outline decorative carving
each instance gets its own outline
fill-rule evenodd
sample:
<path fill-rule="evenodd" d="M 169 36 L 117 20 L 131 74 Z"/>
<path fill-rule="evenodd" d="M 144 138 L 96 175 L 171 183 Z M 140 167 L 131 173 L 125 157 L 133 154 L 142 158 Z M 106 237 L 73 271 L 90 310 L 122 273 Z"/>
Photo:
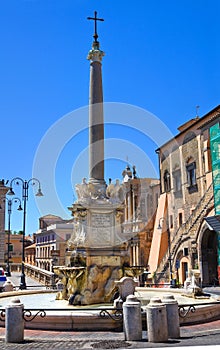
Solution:
<path fill-rule="evenodd" d="M 109 197 L 109 201 L 112 203 L 121 203 L 124 201 L 126 193 L 126 189 L 124 185 L 125 184 L 121 184 L 120 186 L 119 180 L 116 180 L 116 184 L 110 184 L 107 188 L 106 192 L 108 197 Z"/>
<path fill-rule="evenodd" d="M 120 204 L 124 201 L 126 193 L 126 187 L 124 184 L 120 184 L 118 179 L 117 181 L 116 179 L 116 184 L 114 184 L 110 183 L 107 188 L 106 190 L 106 184 L 94 183 L 87 183 L 85 178 L 83 178 L 82 183 L 75 186 L 77 194 L 78 200 L 77 202 L 85 206 L 89 206 L 93 201 L 102 200 L 106 202 L 108 202 L 112 204 Z M 79 212 L 81 212 L 80 209 Z"/>
<path fill-rule="evenodd" d="M 86 241 L 87 229 L 87 221 L 84 217 L 83 220 L 76 220 L 74 224 L 73 232 L 70 239 L 68 240 L 68 244 L 69 248 L 71 248 L 85 245 Z"/>
<path fill-rule="evenodd" d="M 81 184 L 76 184 L 76 186 L 75 187 L 78 199 L 80 201 L 89 197 L 90 195 L 88 184 L 86 182 L 86 178 L 83 178 Z"/>
<path fill-rule="evenodd" d="M 89 52 L 87 58 L 89 60 L 93 62 L 100 62 L 102 61 L 102 57 L 106 54 L 103 51 L 95 47 L 93 47 Z"/>
<path fill-rule="evenodd" d="M 90 197 L 92 200 L 105 199 L 106 199 L 106 186 L 105 184 L 101 184 L 99 183 L 95 184 L 89 183 L 91 184 L 88 184 L 89 189 Z"/>
<path fill-rule="evenodd" d="M 127 296 L 135 293 L 135 287 L 138 286 L 137 280 L 136 282 L 132 277 L 124 277 L 117 281 L 115 281 L 116 286 L 120 287 L 119 288 L 119 292 L 120 298 L 124 301 L 125 301 Z"/>

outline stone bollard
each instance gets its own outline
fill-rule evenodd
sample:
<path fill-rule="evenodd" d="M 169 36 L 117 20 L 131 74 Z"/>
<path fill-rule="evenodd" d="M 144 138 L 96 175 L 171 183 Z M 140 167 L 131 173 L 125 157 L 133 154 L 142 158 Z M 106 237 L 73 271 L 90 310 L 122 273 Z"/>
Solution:
<path fill-rule="evenodd" d="M 14 287 L 13 283 L 10 281 L 6 281 L 3 286 L 4 290 L 4 292 L 6 292 L 13 291 Z"/>
<path fill-rule="evenodd" d="M 168 334 L 167 317 L 166 306 L 162 303 L 161 299 L 157 297 L 154 297 L 150 299 L 150 303 L 148 304 L 146 308 L 147 314 L 147 323 L 148 341 L 153 343 L 164 342 L 168 341 Z"/>
<path fill-rule="evenodd" d="M 126 300 L 123 304 L 123 324 L 124 330 L 125 340 L 135 341 L 136 340 L 141 340 L 142 338 L 142 324 L 141 309 L 141 305 L 137 298 L 133 295 L 128 295 L 130 296 L 127 296 Z"/>
<path fill-rule="evenodd" d="M 173 295 L 169 294 L 165 295 L 164 295 L 162 299 L 163 302 L 166 306 L 167 316 L 168 334 L 169 338 L 180 338 L 180 330 L 179 319 L 178 304 Z"/>
<path fill-rule="evenodd" d="M 11 303 L 5 307 L 5 342 L 8 343 L 19 343 L 23 341 L 24 339 L 24 326 L 23 311 L 24 305 L 19 301 L 21 300 L 17 298 L 13 298 L 15 299 L 12 299 Z"/>

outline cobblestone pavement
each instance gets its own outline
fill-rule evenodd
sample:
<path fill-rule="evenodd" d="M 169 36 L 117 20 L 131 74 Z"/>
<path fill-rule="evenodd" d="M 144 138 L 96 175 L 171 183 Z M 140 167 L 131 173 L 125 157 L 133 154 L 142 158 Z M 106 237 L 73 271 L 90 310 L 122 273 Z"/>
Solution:
<path fill-rule="evenodd" d="M 171 339 L 166 343 L 149 343 L 147 340 L 147 332 L 143 332 L 143 337 L 142 341 L 125 341 L 123 332 L 86 332 L 64 331 L 54 331 L 26 330 L 24 332 L 24 342 L 17 344 L 5 344 L 5 329 L 0 327 L 0 349 L 22 350 L 33 349 L 54 349 L 67 350 L 77 349 L 81 350 L 92 349 L 135 349 L 156 348 L 158 349 L 164 347 L 173 349 L 178 347 L 182 350 L 186 347 L 196 346 L 195 348 L 208 350 L 211 345 L 215 345 L 214 349 L 220 349 L 220 320 L 203 324 L 181 327 L 181 335 L 180 339 Z"/>

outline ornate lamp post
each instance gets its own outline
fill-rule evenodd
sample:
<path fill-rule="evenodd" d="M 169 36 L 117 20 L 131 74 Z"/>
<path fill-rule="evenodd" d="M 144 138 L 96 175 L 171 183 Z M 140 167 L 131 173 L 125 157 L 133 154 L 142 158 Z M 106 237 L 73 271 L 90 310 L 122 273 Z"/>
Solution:
<path fill-rule="evenodd" d="M 38 186 L 38 192 L 37 190 L 36 196 L 43 196 L 43 194 L 41 190 L 40 182 L 39 180 L 35 178 L 31 178 L 30 180 L 24 180 L 19 177 L 15 177 L 17 178 L 12 179 L 10 183 L 10 188 L 8 194 L 9 195 L 14 195 L 13 187 L 12 186 L 14 181 L 16 185 L 22 185 L 22 199 L 24 204 L 23 207 L 23 224 L 22 253 L 22 268 L 20 285 L 20 289 L 26 289 L 26 283 L 24 267 L 25 255 L 25 241 L 26 221 L 26 208 L 28 197 L 28 192 L 29 186 L 30 184 L 34 186 L 37 182 Z"/>
<path fill-rule="evenodd" d="M 161 217 L 159 220 L 158 229 L 161 230 L 162 230 L 162 227 L 161 222 L 166 221 L 166 228 L 168 236 L 168 252 L 169 256 L 168 258 L 169 263 L 170 285 L 173 286 L 174 286 L 173 274 L 172 270 L 172 266 L 171 249 L 170 232 L 168 223 L 164 217 Z"/>

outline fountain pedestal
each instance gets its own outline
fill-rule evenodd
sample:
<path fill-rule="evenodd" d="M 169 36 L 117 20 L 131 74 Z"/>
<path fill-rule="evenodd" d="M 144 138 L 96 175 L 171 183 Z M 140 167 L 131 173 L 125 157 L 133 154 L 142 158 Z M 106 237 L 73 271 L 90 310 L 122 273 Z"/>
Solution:
<path fill-rule="evenodd" d="M 129 268 L 129 257 L 127 249 L 127 238 L 123 233 L 122 220 L 124 195 L 125 195 L 124 185 L 119 185 L 118 180 L 115 185 L 112 184 L 104 188 L 97 187 L 93 184 L 89 183 L 87 184 L 84 179 L 81 185 L 76 185 L 78 197 L 77 201 L 70 209 L 74 218 L 74 224 L 73 233 L 68 243 L 68 251 L 66 261 L 66 267 L 54 267 L 55 272 L 61 278 L 64 285 L 63 291 L 58 293 L 58 299 L 68 299 L 71 304 L 78 305 L 86 305 L 98 303 L 108 303 L 112 302 L 118 292 L 118 288 L 115 282 L 125 276 L 136 277 L 136 272 Z"/>

